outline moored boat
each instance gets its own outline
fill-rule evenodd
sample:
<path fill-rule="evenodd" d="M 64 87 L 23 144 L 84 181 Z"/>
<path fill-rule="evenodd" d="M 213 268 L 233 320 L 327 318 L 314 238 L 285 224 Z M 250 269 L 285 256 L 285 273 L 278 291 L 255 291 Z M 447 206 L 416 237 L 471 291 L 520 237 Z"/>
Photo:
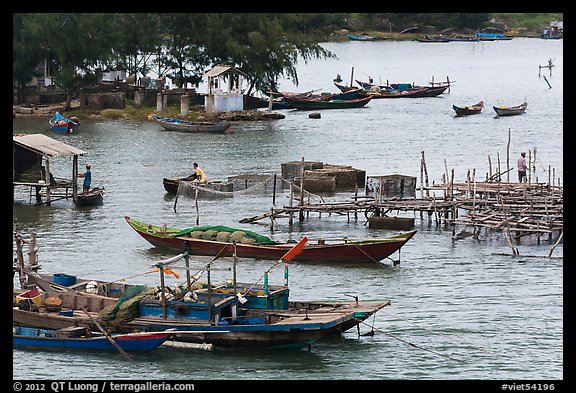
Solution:
<path fill-rule="evenodd" d="M 473 105 L 461 106 L 459 106 L 453 105 L 453 108 L 456 113 L 456 116 L 464 116 L 468 115 L 479 114 L 482 110 L 484 106 L 484 103 L 485 102 L 481 101 Z"/>
<path fill-rule="evenodd" d="M 176 194 L 181 183 L 183 182 L 188 185 L 196 187 L 200 189 L 208 189 L 217 191 L 222 192 L 233 192 L 233 188 L 234 184 L 231 182 L 225 182 L 217 180 L 212 181 L 212 180 L 203 183 L 194 181 L 191 177 L 183 177 L 181 178 L 163 178 L 163 185 L 166 192 L 172 194 Z"/>
<path fill-rule="evenodd" d="M 527 107 L 527 102 L 523 102 L 523 103 L 516 106 L 493 106 L 494 111 L 496 112 L 497 116 L 501 117 L 502 116 L 511 116 L 523 114 L 526 111 Z"/>
<path fill-rule="evenodd" d="M 93 331 L 85 327 L 78 326 L 70 326 L 57 329 L 48 329 L 26 326 L 21 326 L 15 325 L 13 328 L 13 346 L 16 348 L 22 348 L 40 350 L 71 350 L 94 351 L 114 351 L 119 350 L 113 343 L 123 350 L 129 352 L 133 351 L 146 352 L 153 350 L 163 344 L 172 334 L 172 332 L 143 332 L 123 334 L 113 334 L 108 337 L 102 333 Z"/>
<path fill-rule="evenodd" d="M 277 260 L 286 252 L 293 247 L 293 243 L 284 243 L 276 242 L 269 238 L 250 231 L 221 226 L 213 227 L 208 226 L 179 229 L 160 225 L 154 225 L 138 221 L 126 216 L 126 221 L 137 233 L 154 246 L 167 248 L 179 252 L 186 250 L 192 255 L 214 256 L 218 255 L 225 256 L 235 255 L 240 258 L 251 258 Z M 415 235 L 417 231 L 412 231 L 385 238 L 363 239 L 355 239 L 345 238 L 332 241 L 328 239 L 320 239 L 314 244 L 307 244 L 298 255 L 294 257 L 294 261 L 301 262 L 348 263 L 364 263 L 381 261 L 399 250 Z"/>
<path fill-rule="evenodd" d="M 193 133 L 203 132 L 224 133 L 231 127 L 231 123 L 227 122 L 218 122 L 220 123 L 197 121 L 190 121 L 172 118 L 164 117 L 153 114 L 148 117 L 156 120 L 164 129 L 174 131 L 181 131 Z"/>
<path fill-rule="evenodd" d="M 53 132 L 60 133 L 74 134 L 78 132 L 79 122 L 77 118 L 70 118 L 63 116 L 60 112 L 56 112 L 50 120 L 49 119 L 50 128 Z"/>
<path fill-rule="evenodd" d="M 367 96 L 354 99 L 332 99 L 326 100 L 311 98 L 293 97 L 285 96 L 284 99 L 293 107 L 299 110 L 333 109 L 339 109 L 360 108 L 365 106 L 373 98 L 372 94 Z"/>
<path fill-rule="evenodd" d="M 390 303 L 388 299 L 361 302 L 356 296 L 354 301 L 288 301 L 288 268 L 285 263 L 284 286 L 273 286 L 268 284 L 268 273 L 273 267 L 290 260 L 301 251 L 306 242 L 305 237 L 289 250 L 263 274 L 264 281 L 245 284 L 237 283 L 235 272 L 232 280 L 214 284 L 210 284 L 210 271 L 216 258 L 193 276 L 187 274 L 186 283 L 175 284 L 173 289 L 165 285 L 164 276 L 179 268 L 189 271 L 187 252 L 153 264 L 160 273 L 160 287 L 139 285 L 128 288 L 120 297 L 113 298 L 85 292 L 45 280 L 28 269 L 24 274 L 34 277 L 33 282 L 50 292 L 41 293 L 40 307 L 26 308 L 27 301 L 13 302 L 13 325 L 47 329 L 59 329 L 97 326 L 113 333 L 155 332 L 172 333 L 175 342 L 207 345 L 224 348 L 301 348 L 308 347 L 326 335 L 333 333 L 341 333 L 359 324 Z M 197 281 L 200 275 L 206 272 L 209 280 L 206 284 Z M 59 298 L 62 309 L 49 310 L 48 305 L 54 305 Z M 175 266 L 181 259 L 186 259 L 186 266 Z"/>
<path fill-rule="evenodd" d="M 87 192 L 80 193 L 73 199 L 74 203 L 78 206 L 97 206 L 103 204 L 104 188 L 96 187 L 91 189 Z"/>

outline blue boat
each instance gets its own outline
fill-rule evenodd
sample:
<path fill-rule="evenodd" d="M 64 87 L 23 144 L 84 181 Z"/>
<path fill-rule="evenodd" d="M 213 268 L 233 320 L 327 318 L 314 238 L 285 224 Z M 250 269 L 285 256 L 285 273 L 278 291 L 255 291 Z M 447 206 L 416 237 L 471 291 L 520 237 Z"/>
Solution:
<path fill-rule="evenodd" d="M 114 351 L 118 350 L 112 342 L 112 339 L 123 351 L 150 351 L 161 345 L 171 336 L 172 332 L 146 332 L 140 333 L 118 334 L 112 335 L 108 337 L 101 333 L 91 331 L 85 327 L 72 326 L 60 329 L 46 329 L 24 326 L 13 326 L 13 347 L 18 348 L 49 350 L 78 350 L 101 351 Z"/>
<path fill-rule="evenodd" d="M 382 37 L 372 36 L 364 34 L 360 35 L 352 35 L 348 34 L 348 38 L 351 40 L 356 41 L 375 41 L 385 39 Z"/>
<path fill-rule="evenodd" d="M 60 133 L 73 134 L 78 132 L 79 122 L 77 118 L 68 118 L 62 115 L 60 112 L 56 112 L 53 117 L 49 120 L 50 128 L 53 132 Z"/>
<path fill-rule="evenodd" d="M 240 283 L 233 279 L 220 283 L 212 283 L 210 279 L 210 268 L 206 267 L 201 273 L 207 273 L 208 282 L 198 282 L 198 272 L 193 276 L 187 276 L 185 283 L 173 288 L 164 285 L 164 276 L 184 267 L 172 265 L 189 255 L 185 253 L 154 264 L 160 274 L 160 288 L 136 285 L 114 298 L 92 292 L 94 288 L 104 289 L 108 284 L 81 280 L 70 287 L 55 284 L 32 272 L 27 273 L 29 279 L 45 291 L 47 295 L 60 297 L 62 306 L 72 310 L 72 315 L 64 315 L 45 312 L 35 312 L 18 307 L 13 308 L 13 325 L 53 329 L 71 326 L 87 326 L 93 328 L 89 317 L 75 308 L 75 304 L 85 302 L 89 296 L 92 314 L 97 313 L 103 327 L 119 333 L 173 331 L 173 341 L 191 344 L 207 344 L 219 348 L 306 348 L 328 334 L 341 333 L 355 327 L 384 307 L 390 304 L 390 300 L 349 301 L 335 300 L 301 301 L 289 301 L 288 268 L 285 264 L 284 285 L 269 285 L 267 270 L 262 277 L 264 282 Z M 306 242 L 305 237 L 271 267 L 292 260 L 301 250 Z M 132 318 L 127 321 L 125 312 L 130 306 Z M 102 308 L 94 308 L 100 303 Z"/>

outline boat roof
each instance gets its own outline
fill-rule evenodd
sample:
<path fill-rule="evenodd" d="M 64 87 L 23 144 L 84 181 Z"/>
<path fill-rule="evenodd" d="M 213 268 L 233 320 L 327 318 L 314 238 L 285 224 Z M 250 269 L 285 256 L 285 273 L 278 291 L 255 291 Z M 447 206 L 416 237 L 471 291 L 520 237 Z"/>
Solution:
<path fill-rule="evenodd" d="M 73 146 L 64 143 L 49 137 L 43 134 L 19 134 L 13 136 L 13 143 L 42 155 L 50 157 L 56 157 L 80 155 L 86 154 L 86 152 Z"/>

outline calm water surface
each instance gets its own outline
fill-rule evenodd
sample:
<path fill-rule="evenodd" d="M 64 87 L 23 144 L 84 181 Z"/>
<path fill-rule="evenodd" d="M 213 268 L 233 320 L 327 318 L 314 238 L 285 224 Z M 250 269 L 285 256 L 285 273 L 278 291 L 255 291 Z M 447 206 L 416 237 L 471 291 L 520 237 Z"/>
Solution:
<path fill-rule="evenodd" d="M 78 209 L 71 201 L 56 201 L 49 207 L 28 206 L 28 191 L 17 191 L 13 212 L 14 228 L 22 234 L 37 231 L 42 271 L 113 280 L 133 276 L 130 282 L 156 284 L 157 275 L 145 274 L 154 262 L 173 254 L 153 248 L 123 221 L 126 215 L 148 222 L 183 227 L 196 224 L 194 200 L 182 198 L 174 210 L 174 198 L 165 193 L 161 178 L 188 175 L 196 161 L 213 180 L 246 173 L 280 173 L 280 163 L 302 159 L 352 166 L 372 175 L 402 174 L 420 177 L 420 153 L 424 150 L 430 181 L 440 182 L 447 166 L 459 182 L 473 169 L 481 179 L 489 172 L 489 155 L 494 169 L 499 159 L 504 169 L 509 131 L 511 167 L 521 151 L 538 149 L 535 176 L 547 182 L 550 168 L 563 185 L 563 40 L 515 39 L 511 41 L 477 43 L 355 42 L 325 44 L 339 59 L 309 61 L 298 66 L 299 86 L 282 80 L 281 91 L 335 90 L 332 81 L 338 73 L 347 82 L 354 66 L 354 79 L 425 84 L 432 79 L 456 81 L 450 92 L 435 98 L 373 100 L 363 109 L 321 111 L 321 119 L 308 119 L 308 112 L 283 111 L 287 118 L 275 121 L 235 123 L 231 134 L 215 135 L 168 132 L 152 122 L 82 120 L 81 132 L 75 135 L 47 134 L 86 151 L 79 164 L 92 163 L 93 186 L 103 186 L 106 191 L 104 206 Z M 254 380 L 290 379 L 301 380 L 492 380 L 563 379 L 563 258 L 514 257 L 501 234 L 487 234 L 479 240 L 452 241 L 450 228 L 416 214 L 417 235 L 402 249 L 399 266 L 389 262 L 362 265 L 290 264 L 291 296 L 295 299 L 351 299 L 344 294 L 356 294 L 362 299 L 390 298 L 393 303 L 371 319 L 376 335 L 358 337 L 356 330 L 318 342 L 310 351 L 186 351 L 163 348 L 148 354 L 136 355 L 136 364 L 128 363 L 116 354 L 41 353 L 13 349 L 13 379 Z M 272 195 L 268 193 L 199 200 L 200 225 L 225 225 L 257 231 L 278 240 L 308 236 L 377 237 L 391 235 L 392 231 L 369 229 L 363 217 L 314 215 L 290 228 L 286 219 L 278 219 L 272 234 L 267 223 L 239 224 L 240 219 L 261 214 L 272 208 Z M 274 261 L 242 260 L 238 279 L 258 280 Z M 496 119 L 492 105 L 516 105 L 527 99 L 528 111 L 522 116 Z M 522 255 L 548 256 L 552 244 L 524 239 L 518 247 Z M 46 120 L 14 120 L 13 133 L 40 133 L 47 129 Z M 456 119 L 451 106 L 472 104 L 482 100 L 486 105 L 483 114 Z M 54 176 L 68 176 L 71 158 L 51 160 Z M 538 65 L 545 65 L 549 58 L 556 59 L 552 77 L 546 74 L 552 88 L 538 75 Z M 288 192 L 278 194 L 275 207 L 288 205 Z M 350 198 L 350 192 L 323 196 L 327 201 Z M 282 270 L 271 271 L 271 283 L 282 283 Z M 563 244 L 554 249 L 554 256 L 563 256 Z M 361 334 L 371 329 L 362 325 Z"/>

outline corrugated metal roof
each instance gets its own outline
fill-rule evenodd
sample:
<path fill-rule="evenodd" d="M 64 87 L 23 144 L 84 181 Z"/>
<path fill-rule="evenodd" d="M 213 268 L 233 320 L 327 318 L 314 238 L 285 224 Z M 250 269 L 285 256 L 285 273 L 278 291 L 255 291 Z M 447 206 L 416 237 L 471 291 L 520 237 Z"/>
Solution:
<path fill-rule="evenodd" d="M 217 65 L 209 71 L 204 74 L 203 77 L 215 77 L 227 72 L 234 73 L 246 76 L 246 74 L 239 70 L 229 65 Z"/>
<path fill-rule="evenodd" d="M 45 156 L 51 157 L 55 157 L 79 155 L 85 154 L 86 152 L 75 147 L 71 146 L 42 134 L 20 134 L 13 136 L 13 142 L 19 145 L 34 151 Z"/>

